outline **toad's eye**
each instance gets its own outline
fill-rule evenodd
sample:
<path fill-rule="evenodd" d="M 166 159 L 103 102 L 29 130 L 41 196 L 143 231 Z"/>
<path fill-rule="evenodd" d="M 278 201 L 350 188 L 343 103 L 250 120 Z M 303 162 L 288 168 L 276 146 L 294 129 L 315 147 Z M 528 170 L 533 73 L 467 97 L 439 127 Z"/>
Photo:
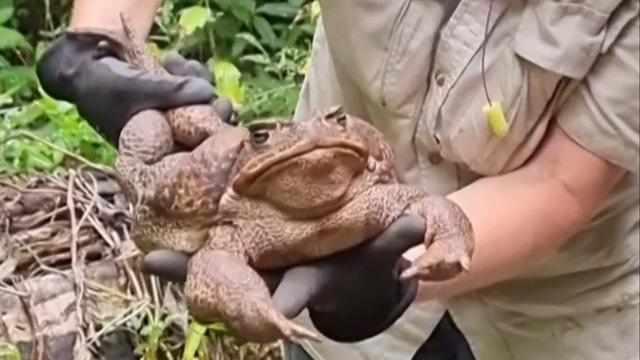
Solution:
<path fill-rule="evenodd" d="M 257 129 L 251 132 L 251 140 L 253 144 L 257 145 L 261 145 L 265 143 L 269 140 L 270 136 L 269 130 L 265 129 Z"/>
<path fill-rule="evenodd" d="M 344 127 L 347 123 L 347 116 L 343 114 L 341 114 L 337 116 L 336 120 L 337 124 Z"/>

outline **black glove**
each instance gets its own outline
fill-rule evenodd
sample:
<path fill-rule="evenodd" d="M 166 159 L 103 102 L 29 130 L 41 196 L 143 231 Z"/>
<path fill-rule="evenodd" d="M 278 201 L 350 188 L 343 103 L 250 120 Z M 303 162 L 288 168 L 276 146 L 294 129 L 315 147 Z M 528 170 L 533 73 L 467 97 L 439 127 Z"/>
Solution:
<path fill-rule="evenodd" d="M 399 274 L 411 264 L 401 256 L 407 250 L 422 243 L 425 230 L 424 219 L 414 216 L 407 216 L 399 219 L 378 236 L 362 245 L 344 252 L 284 271 L 261 274 L 271 289 L 276 307 L 288 318 L 294 318 L 306 307 L 315 326 L 322 334 L 336 341 L 345 342 L 360 341 L 374 336 L 387 329 L 404 313 L 417 295 L 418 280 L 399 280 Z M 186 278 L 186 270 L 188 259 L 187 255 L 166 251 L 157 251 L 147 254 L 142 263 L 142 271 L 178 282 L 184 282 Z"/>
<path fill-rule="evenodd" d="M 215 99 L 214 88 L 210 82 L 206 68 L 195 61 L 187 61 L 178 55 L 166 58 L 164 64 L 171 75 L 159 75 L 137 70 L 118 58 L 118 46 L 102 35 L 86 33 L 65 33 L 41 57 L 36 67 L 37 75 L 44 90 L 52 97 L 70 102 L 76 105 L 80 114 L 84 118 L 113 145 L 117 146 L 120 133 L 127 121 L 137 112 L 151 108 L 163 110 L 167 108 L 199 103 L 207 103 Z M 231 115 L 231 111 L 218 114 L 227 122 Z M 230 108 L 230 103 L 216 106 L 225 109 Z"/>

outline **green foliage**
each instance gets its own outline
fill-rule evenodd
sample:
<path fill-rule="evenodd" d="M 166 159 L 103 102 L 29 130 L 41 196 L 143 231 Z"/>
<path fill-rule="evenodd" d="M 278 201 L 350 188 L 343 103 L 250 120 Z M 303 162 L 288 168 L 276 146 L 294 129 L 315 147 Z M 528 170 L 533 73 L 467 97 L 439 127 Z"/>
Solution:
<path fill-rule="evenodd" d="M 21 171 L 37 172 L 50 171 L 70 165 L 70 160 L 60 149 L 71 151 L 93 162 L 110 165 L 115 161 L 115 150 L 110 146 L 79 116 L 75 107 L 68 103 L 56 101 L 43 93 L 40 97 L 28 103 L 2 110 L 1 114 L 4 119 L 0 124 L 0 138 L 3 142 L 0 163 L 0 174 Z M 38 138 L 45 139 L 49 144 L 33 138 L 18 135 L 26 131 Z"/>
<path fill-rule="evenodd" d="M 22 357 L 20 352 L 17 347 L 9 343 L 4 342 L 1 338 L 0 341 L 0 359 L 7 360 L 22 360 Z"/>
<path fill-rule="evenodd" d="M 243 122 L 265 117 L 287 117 L 293 113 L 308 60 L 311 41 L 319 10 L 316 2 L 299 0 L 165 0 L 157 12 L 149 40 L 150 49 L 160 57 L 170 52 L 177 52 L 206 64 L 214 76 L 218 94 L 232 100 Z M 0 173 L 31 171 L 50 171 L 70 165 L 68 153 L 78 154 L 92 162 L 109 165 L 113 164 L 116 152 L 78 114 L 73 105 L 52 99 L 40 90 L 34 67 L 40 55 L 63 31 L 69 19 L 72 1 L 42 2 L 26 0 L 0 0 Z M 16 136 L 27 131 L 34 137 Z"/>
<path fill-rule="evenodd" d="M 301 83 L 318 14 L 316 3 L 307 1 L 214 0 L 210 1 L 166 1 L 159 11 L 151 37 L 162 53 L 177 51 L 188 57 L 195 58 L 207 63 L 214 74 L 219 94 L 232 100 L 245 120 L 251 120 L 257 117 L 290 115 L 294 109 Z"/>

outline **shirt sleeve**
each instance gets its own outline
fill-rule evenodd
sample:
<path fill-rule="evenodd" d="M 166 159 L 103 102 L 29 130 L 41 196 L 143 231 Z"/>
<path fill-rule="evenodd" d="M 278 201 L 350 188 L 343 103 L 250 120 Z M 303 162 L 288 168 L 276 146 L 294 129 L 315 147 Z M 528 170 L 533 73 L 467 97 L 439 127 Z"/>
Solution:
<path fill-rule="evenodd" d="M 572 139 L 585 148 L 610 162 L 635 173 L 639 173 L 640 159 L 639 129 L 640 125 L 640 88 L 640 78 L 639 17 L 635 16 L 625 27 L 612 45 L 597 61 L 578 87 L 562 106 L 557 115 L 557 123 Z"/>

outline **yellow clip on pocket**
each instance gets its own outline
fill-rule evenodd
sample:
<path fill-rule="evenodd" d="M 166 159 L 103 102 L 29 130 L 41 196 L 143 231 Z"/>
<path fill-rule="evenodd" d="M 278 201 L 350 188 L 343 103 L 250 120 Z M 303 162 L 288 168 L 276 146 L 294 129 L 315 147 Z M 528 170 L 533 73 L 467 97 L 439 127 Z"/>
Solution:
<path fill-rule="evenodd" d="M 507 135 L 509 131 L 509 124 L 508 124 L 500 102 L 491 102 L 491 104 L 488 104 L 483 107 L 483 111 L 492 130 L 494 134 L 499 137 L 503 137 Z"/>

